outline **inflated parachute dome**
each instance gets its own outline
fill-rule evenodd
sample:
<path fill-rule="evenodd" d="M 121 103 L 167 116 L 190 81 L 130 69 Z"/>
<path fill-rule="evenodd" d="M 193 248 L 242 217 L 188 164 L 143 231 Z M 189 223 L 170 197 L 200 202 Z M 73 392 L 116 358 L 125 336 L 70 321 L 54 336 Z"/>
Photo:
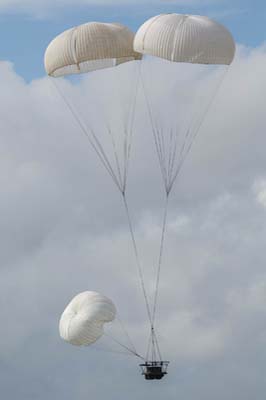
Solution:
<path fill-rule="evenodd" d="M 86 291 L 75 296 L 65 309 L 61 317 L 59 324 L 59 330 L 61 338 L 73 345 L 82 346 L 82 345 L 87 346 L 97 341 L 104 333 L 104 324 L 113 321 L 116 315 L 116 309 L 112 301 L 106 297 L 96 292 L 90 291 Z"/>
<path fill-rule="evenodd" d="M 75 27 L 65 31 L 53 39 L 46 50 L 44 60 L 45 67 L 47 74 L 54 77 L 87 72 L 114 66 L 142 57 L 134 51 L 133 46 L 134 34 L 126 27 L 117 23 L 90 22 L 85 24 Z"/>
<path fill-rule="evenodd" d="M 166 59 L 170 61 L 203 64 L 213 64 L 228 65 L 232 62 L 235 52 L 235 43 L 229 31 L 223 26 L 205 16 L 176 14 L 163 14 L 154 17 L 148 20 L 140 27 L 135 36 L 134 43 L 134 50 L 142 54 L 146 54 Z"/>

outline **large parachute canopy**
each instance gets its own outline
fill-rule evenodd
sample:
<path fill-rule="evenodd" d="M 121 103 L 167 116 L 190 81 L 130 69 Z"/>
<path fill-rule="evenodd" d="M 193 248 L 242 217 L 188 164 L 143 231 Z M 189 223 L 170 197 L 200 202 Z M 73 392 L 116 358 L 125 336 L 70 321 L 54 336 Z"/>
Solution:
<path fill-rule="evenodd" d="M 85 24 L 75 27 L 65 31 L 52 40 L 47 49 L 45 55 L 45 67 L 47 74 L 54 77 L 91 71 L 111 67 L 140 58 L 140 55 L 133 51 L 133 44 L 134 34 L 126 27 L 117 23 L 90 22 Z"/>
<path fill-rule="evenodd" d="M 67 306 L 62 314 L 59 325 L 59 330 L 61 338 L 73 345 L 82 346 L 89 345 L 97 341 L 104 333 L 104 324 L 113 321 L 116 315 L 116 308 L 112 301 L 108 298 L 94 291 L 85 291 L 75 296 Z"/>
<path fill-rule="evenodd" d="M 181 62 L 199 64 L 223 64 L 228 65 L 232 62 L 235 52 L 235 46 L 234 41 L 229 31 L 222 25 L 204 16 L 176 14 L 163 14 L 154 17 L 148 20 L 140 27 L 135 36 L 134 43 L 134 50 L 139 53 L 151 55 L 175 62 Z"/>

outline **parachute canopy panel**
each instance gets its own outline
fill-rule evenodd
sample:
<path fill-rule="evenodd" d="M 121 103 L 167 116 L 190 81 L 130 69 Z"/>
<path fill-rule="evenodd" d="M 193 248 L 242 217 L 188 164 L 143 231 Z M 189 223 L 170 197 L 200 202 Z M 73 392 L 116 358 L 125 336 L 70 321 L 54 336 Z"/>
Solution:
<path fill-rule="evenodd" d="M 139 53 L 146 54 L 166 59 L 170 61 L 200 64 L 211 64 L 228 65 L 232 62 L 235 52 L 235 44 L 231 34 L 224 26 L 204 16 L 176 14 L 163 14 L 154 17 L 148 20 L 140 27 L 135 36 L 134 45 L 134 50 Z"/>
<path fill-rule="evenodd" d="M 130 61 L 141 58 L 141 55 L 133 51 L 133 44 L 134 34 L 126 27 L 120 24 L 114 23 L 110 23 L 90 22 L 70 29 L 65 31 L 52 40 L 46 50 L 44 62 L 47 74 L 54 77 L 87 72 L 114 66 Z"/>
<path fill-rule="evenodd" d="M 70 343 L 78 346 L 89 345 L 97 341 L 102 336 L 104 332 L 103 328 L 104 324 L 112 321 L 115 319 L 116 309 L 112 301 L 106 297 L 96 292 L 90 291 L 86 291 L 75 296 L 65 309 L 61 317 L 59 324 L 59 330 L 61 338 Z"/>

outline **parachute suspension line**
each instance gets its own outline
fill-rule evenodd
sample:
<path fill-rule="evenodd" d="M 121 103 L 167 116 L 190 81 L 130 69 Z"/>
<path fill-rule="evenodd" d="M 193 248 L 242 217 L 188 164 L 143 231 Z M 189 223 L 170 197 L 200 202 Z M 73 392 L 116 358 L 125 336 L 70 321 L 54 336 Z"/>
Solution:
<path fill-rule="evenodd" d="M 225 73 L 221 80 L 215 89 L 212 96 L 205 109 L 204 114 L 192 121 L 185 133 L 183 142 L 179 151 L 178 150 L 178 140 L 180 133 L 178 129 L 170 129 L 169 141 L 168 158 L 167 160 L 163 130 L 158 129 L 153 115 L 152 108 L 142 76 L 142 85 L 152 128 L 156 150 L 165 188 L 166 196 L 166 200 L 164 209 L 160 247 L 158 265 L 157 270 L 153 305 L 152 308 L 152 315 L 151 332 L 146 357 L 148 360 L 150 352 L 152 360 L 155 360 L 157 355 L 161 358 L 160 350 L 156 334 L 155 333 L 155 321 L 158 298 L 159 286 L 161 271 L 164 247 L 166 228 L 169 195 L 186 158 L 205 118 L 213 102 L 219 88 L 220 87 L 225 76 Z"/>
<path fill-rule="evenodd" d="M 186 140 L 184 141 L 180 155 L 179 161 L 177 167 L 173 176 L 171 182 L 169 189 L 169 193 L 170 193 L 176 180 L 185 161 L 197 136 L 211 107 L 213 104 L 217 94 L 222 84 L 223 83 L 228 72 L 228 68 L 227 68 L 215 88 L 210 99 L 205 108 L 203 115 L 198 116 L 197 120 L 192 122 L 186 133 L 186 139 L 191 131 L 191 138 L 188 145 L 185 150 L 185 144 Z M 194 128 L 192 127 L 194 123 Z"/>
<path fill-rule="evenodd" d="M 124 133 L 124 160 L 119 160 L 119 156 L 116 142 L 113 131 L 107 122 L 107 118 L 103 109 L 98 101 L 99 109 L 100 107 L 103 114 L 103 118 L 105 122 L 107 131 L 110 137 L 113 150 L 116 167 L 117 173 L 116 177 L 119 182 L 119 188 L 120 192 L 124 193 L 126 191 L 130 153 L 132 143 L 133 131 L 133 127 L 135 115 L 136 102 L 137 98 L 138 91 L 139 71 L 136 71 L 136 83 L 137 84 L 133 85 L 131 98 L 129 104 L 127 115 L 125 120 Z M 121 108 L 123 108 L 125 104 L 121 104 Z"/>
<path fill-rule="evenodd" d="M 81 118 L 73 106 L 63 93 L 56 82 L 51 77 L 50 81 L 74 118 L 82 132 L 86 137 L 110 176 L 121 193 L 125 193 L 128 175 L 128 169 L 132 143 L 134 119 L 139 83 L 139 69 L 137 70 L 136 83 L 133 88 L 132 97 L 127 115 L 128 125 L 124 129 L 124 159 L 123 174 L 120 162 L 115 139 L 112 130 L 108 124 L 106 123 L 106 129 L 110 137 L 113 150 L 117 175 L 114 169 L 93 129 L 82 121 Z M 100 112 L 104 113 L 103 108 Z M 104 118 L 105 122 L 106 122 L 106 118 Z"/>
<path fill-rule="evenodd" d="M 151 330 L 149 338 L 147 350 L 146 355 L 146 361 L 162 361 L 162 357 L 157 337 L 154 326 Z"/>
<path fill-rule="evenodd" d="M 88 129 L 85 124 L 81 120 L 78 114 L 74 108 L 66 98 L 55 82 L 52 78 L 50 80 L 67 107 L 78 125 L 80 129 L 89 141 L 90 144 L 98 156 L 103 165 L 111 177 L 113 181 L 121 193 L 122 189 L 121 186 L 107 157 L 101 145 L 94 132 L 91 128 Z"/>
<path fill-rule="evenodd" d="M 155 361 L 157 359 L 156 354 L 156 335 L 154 329 L 154 327 L 152 327 L 151 334 L 151 361 Z"/>
<path fill-rule="evenodd" d="M 210 100 L 207 104 L 204 114 L 197 118 L 196 121 L 192 121 L 184 136 L 184 140 L 179 151 L 177 153 L 179 132 L 177 128 L 174 135 L 174 129 L 170 129 L 168 159 L 166 168 L 166 156 L 164 136 L 163 136 L 162 131 L 158 130 L 153 117 L 152 109 L 146 90 L 143 80 L 142 79 L 142 84 L 153 132 L 156 149 L 165 187 L 166 195 L 166 199 L 164 211 L 160 247 L 158 264 L 156 276 L 155 292 L 152 310 L 152 318 L 151 331 L 146 358 L 148 359 L 151 352 L 151 359 L 155 360 L 157 355 L 161 358 L 160 350 L 157 337 L 155 333 L 155 321 L 158 298 L 159 286 L 161 271 L 164 247 L 166 228 L 168 205 L 169 195 L 173 187 L 175 181 L 179 173 L 197 135 L 204 120 L 224 79 L 225 73 L 214 91 Z"/>
<path fill-rule="evenodd" d="M 162 146 L 159 133 L 160 131 L 153 117 L 151 105 L 149 101 L 141 70 L 140 72 L 141 78 L 141 82 L 146 103 L 150 120 L 151 122 L 155 145 L 159 163 L 162 176 L 165 187 L 166 187 L 166 175 L 165 162 L 165 158 L 162 150 Z"/>
<path fill-rule="evenodd" d="M 168 209 L 169 197 L 169 193 L 167 193 L 166 196 L 164 211 L 163 216 L 163 221 L 161 235 L 160 246 L 159 257 L 156 275 L 156 280 L 155 287 L 153 304 L 152 313 L 152 325 L 154 329 L 156 311 L 158 299 L 159 284 L 161 272 L 162 263 L 164 247 L 166 230 L 167 217 Z"/>
<path fill-rule="evenodd" d="M 162 361 L 161 353 L 159 347 L 158 341 L 153 323 L 153 319 L 149 302 L 145 286 L 144 278 L 139 256 L 133 228 L 128 206 L 127 201 L 125 194 L 123 194 L 123 200 L 127 217 L 129 228 L 134 250 L 136 260 L 137 264 L 139 279 L 141 286 L 145 302 L 148 317 L 150 325 L 150 334 L 146 356 L 146 358 L 140 357 L 145 360 L 148 360 L 151 352 L 151 361 L 155 361 L 159 358 L 160 361 Z M 164 225 L 166 225 L 166 212 L 164 220 L 165 220 Z M 163 249 L 163 244 L 161 246 L 161 253 Z M 159 286 L 159 277 L 158 282 L 157 286 Z M 165 231 L 165 228 L 162 230 Z M 164 239 L 164 232 L 163 235 Z"/>
<path fill-rule="evenodd" d="M 137 354 L 137 351 L 135 346 L 125 326 L 121 319 L 117 316 L 116 317 L 116 318 L 118 321 L 122 329 L 122 330 L 127 338 L 128 341 L 130 345 L 134 352 L 135 353 Z"/>
<path fill-rule="evenodd" d="M 127 201 L 126 196 L 125 194 L 122 194 L 124 206 L 125 208 L 129 228 L 136 260 L 139 279 L 144 298 L 148 317 L 151 327 L 152 329 L 152 317 L 149 303 L 147 293 L 145 286 L 144 278 L 140 260 L 137 246 L 135 236 L 131 219 L 130 215 Z"/>
<path fill-rule="evenodd" d="M 161 362 L 162 360 L 162 358 L 158 342 L 157 336 L 158 335 L 154 334 L 154 356 L 153 361 L 155 361 L 159 359 Z"/>
<path fill-rule="evenodd" d="M 197 118 L 192 119 L 187 129 L 182 136 L 180 146 L 178 144 L 181 133 L 180 129 L 176 128 L 171 128 L 167 136 L 165 133 L 165 129 L 159 129 L 153 114 L 153 108 L 143 79 L 143 75 L 141 76 L 141 80 L 146 103 L 149 116 L 153 133 L 156 150 L 165 188 L 166 194 L 170 193 L 179 173 L 201 127 L 210 108 L 222 83 L 228 70 L 227 68 L 218 83 L 213 90 L 212 96 L 203 109 L 203 114 L 195 116 Z M 169 139 L 166 145 L 166 138 L 168 135 Z"/>
<path fill-rule="evenodd" d="M 149 337 L 147 349 L 146 355 L 145 357 L 146 361 L 149 361 L 149 357 L 151 345 L 152 339 L 152 332 L 151 330 Z"/>
<path fill-rule="evenodd" d="M 132 241 L 136 260 L 137 262 L 138 273 L 141 286 L 145 302 L 148 317 L 150 325 L 150 335 L 147 352 L 146 357 L 147 361 L 151 352 L 151 357 L 154 362 L 157 358 L 157 354 L 161 361 L 161 355 L 155 331 L 153 324 L 151 311 L 146 290 L 144 280 L 143 274 L 140 261 L 137 247 L 135 237 L 131 220 L 128 206 L 126 197 L 123 194 L 123 198 L 129 226 Z"/>
<path fill-rule="evenodd" d="M 174 130 L 173 127 L 170 131 L 169 148 L 168 166 L 167 171 L 167 181 L 170 182 L 172 172 L 171 172 L 174 165 L 177 146 L 177 144 L 178 134 L 175 134 L 175 139 L 174 136 Z M 177 130 L 176 131 L 177 133 Z"/>
<path fill-rule="evenodd" d="M 114 342 L 120 346 L 125 349 L 131 354 L 135 356 L 144 360 L 144 357 L 143 357 L 135 351 L 131 349 L 127 346 L 122 343 L 116 339 L 111 335 L 110 334 L 105 332 L 104 335 L 109 338 Z"/>
<path fill-rule="evenodd" d="M 154 327 L 152 328 L 151 337 L 151 361 L 158 361 L 159 358 L 160 362 L 162 359 L 159 347 L 157 338 Z"/>
<path fill-rule="evenodd" d="M 151 331 L 146 355 L 146 359 L 151 358 L 152 362 L 158 359 L 162 360 L 161 354 L 157 337 L 155 330 L 155 319 L 158 299 L 159 285 L 161 270 L 164 246 L 166 228 L 169 193 L 170 193 L 169 186 L 169 174 L 170 166 L 174 163 L 176 150 L 177 150 L 177 141 L 178 135 L 176 134 L 174 140 L 174 133 L 172 128 L 170 135 L 169 146 L 170 150 L 168 161 L 168 170 L 166 167 L 166 152 L 164 136 L 161 134 L 162 130 L 158 128 L 158 126 L 154 118 L 153 119 L 152 107 L 149 100 L 142 74 L 141 75 L 141 81 L 152 129 L 154 141 L 165 189 L 166 197 L 164 210 L 160 244 L 159 259 L 156 274 L 154 296 L 151 315 Z M 173 151 L 171 154 L 173 140 L 175 142 Z"/>
<path fill-rule="evenodd" d="M 124 190 L 125 182 L 125 180 L 123 183 L 121 171 L 118 154 L 114 137 L 110 128 L 111 127 L 107 127 L 107 130 L 111 139 L 112 144 L 113 148 L 113 150 L 115 158 L 116 165 L 118 173 L 118 178 L 120 185 L 120 187 L 122 191 Z"/>
<path fill-rule="evenodd" d="M 142 75 L 141 80 L 144 94 L 146 103 L 151 124 L 157 154 L 160 168 L 161 172 L 166 193 L 169 194 L 169 168 L 167 171 L 166 164 L 166 157 L 165 142 L 164 137 L 162 133 L 162 129 L 159 129 L 153 116 L 152 108 L 151 103 L 148 97 L 147 91 L 144 82 Z M 168 165 L 174 164 L 175 157 L 170 162 L 170 152 L 169 154 L 168 161 Z M 177 135 L 176 133 L 175 144 L 173 154 L 177 153 L 176 152 L 177 144 Z M 174 140 L 173 139 L 173 134 L 171 129 L 170 141 Z"/>
<path fill-rule="evenodd" d="M 160 168 L 163 180 L 164 187 L 167 195 L 168 196 L 171 190 L 171 175 L 175 165 L 176 159 L 178 141 L 179 133 L 178 129 L 170 129 L 170 137 L 169 142 L 167 148 L 166 147 L 165 137 L 163 129 L 158 127 L 156 120 L 153 115 L 151 100 L 149 98 L 145 84 L 141 74 L 141 81 L 148 112 L 153 134 L 155 146 L 158 158 Z"/>
<path fill-rule="evenodd" d="M 127 121 L 129 121 L 128 126 L 125 126 L 125 130 L 124 155 L 125 162 L 124 169 L 124 185 L 123 190 L 125 194 L 126 189 L 128 173 L 130 156 L 131 154 L 132 141 L 133 133 L 133 126 L 135 118 L 135 114 L 138 92 L 139 88 L 140 72 L 140 61 L 138 64 L 138 69 L 136 73 L 136 83 L 133 89 L 133 98 L 131 102 L 130 101 L 130 105 L 128 113 Z"/>
<path fill-rule="evenodd" d="M 155 283 L 154 296 L 152 310 L 152 317 L 151 330 L 146 356 L 146 360 L 151 359 L 151 361 L 155 361 L 159 358 L 160 362 L 162 359 L 161 353 L 156 333 L 155 328 L 155 320 L 158 301 L 159 286 L 161 271 L 163 255 L 165 239 L 166 229 L 167 218 L 169 198 L 169 194 L 166 194 L 165 206 L 164 207 L 163 220 L 161 234 L 160 247 L 158 264 L 156 272 L 156 278 Z"/>
<path fill-rule="evenodd" d="M 171 192 L 172 186 L 173 175 L 175 170 L 176 161 L 177 157 L 177 150 L 178 138 L 179 134 L 177 133 L 176 132 L 175 139 L 174 149 L 172 153 L 172 157 L 169 165 L 170 165 L 169 169 L 168 190 L 169 194 Z M 169 159 L 170 161 L 170 156 Z"/>
<path fill-rule="evenodd" d="M 127 351 L 122 351 L 107 349 L 104 348 L 94 344 L 91 348 L 93 350 L 99 352 L 105 352 L 109 353 L 120 354 L 129 356 L 133 355 Z"/>

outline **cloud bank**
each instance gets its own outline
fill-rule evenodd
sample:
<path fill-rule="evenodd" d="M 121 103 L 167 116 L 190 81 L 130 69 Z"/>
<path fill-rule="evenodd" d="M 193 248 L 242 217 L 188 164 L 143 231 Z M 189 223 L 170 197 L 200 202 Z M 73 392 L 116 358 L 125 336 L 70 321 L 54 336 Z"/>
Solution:
<path fill-rule="evenodd" d="M 147 385 L 137 370 L 138 361 L 122 355 L 95 350 L 74 348 L 62 342 L 58 334 L 58 318 L 72 296 L 86 289 L 99 291 L 113 299 L 130 334 L 141 352 L 145 350 L 147 326 L 143 300 L 138 288 L 132 247 L 120 198 L 111 181 L 79 132 L 75 122 L 46 78 L 26 84 L 6 61 L 0 64 L 1 166 L 0 173 L 1 195 L 0 255 L 1 330 L 1 388 L 4 398 L 20 399 L 73 398 L 86 399 L 90 396 L 120 400 L 146 397 L 176 399 L 177 396 L 191 400 L 200 395 L 203 399 L 262 400 L 265 390 L 264 376 L 266 331 L 265 318 L 266 286 L 265 259 L 265 183 L 266 179 L 265 156 L 265 85 L 266 50 L 264 46 L 252 50 L 241 47 L 180 176 L 171 201 L 167 229 L 167 242 L 161 284 L 158 320 L 159 337 L 166 358 L 171 360 L 169 375 L 158 385 Z M 134 148 L 129 184 L 129 196 L 138 243 L 147 277 L 157 258 L 163 196 L 160 185 L 160 176 L 156 160 L 138 138 Z M 67 83 L 66 89 L 78 101 L 82 92 L 82 101 L 85 105 L 88 81 Z M 107 337 L 102 346 L 111 351 L 119 350 Z M 149 133 L 149 127 L 143 116 L 142 123 Z M 121 328 L 113 327 L 117 334 Z"/>

